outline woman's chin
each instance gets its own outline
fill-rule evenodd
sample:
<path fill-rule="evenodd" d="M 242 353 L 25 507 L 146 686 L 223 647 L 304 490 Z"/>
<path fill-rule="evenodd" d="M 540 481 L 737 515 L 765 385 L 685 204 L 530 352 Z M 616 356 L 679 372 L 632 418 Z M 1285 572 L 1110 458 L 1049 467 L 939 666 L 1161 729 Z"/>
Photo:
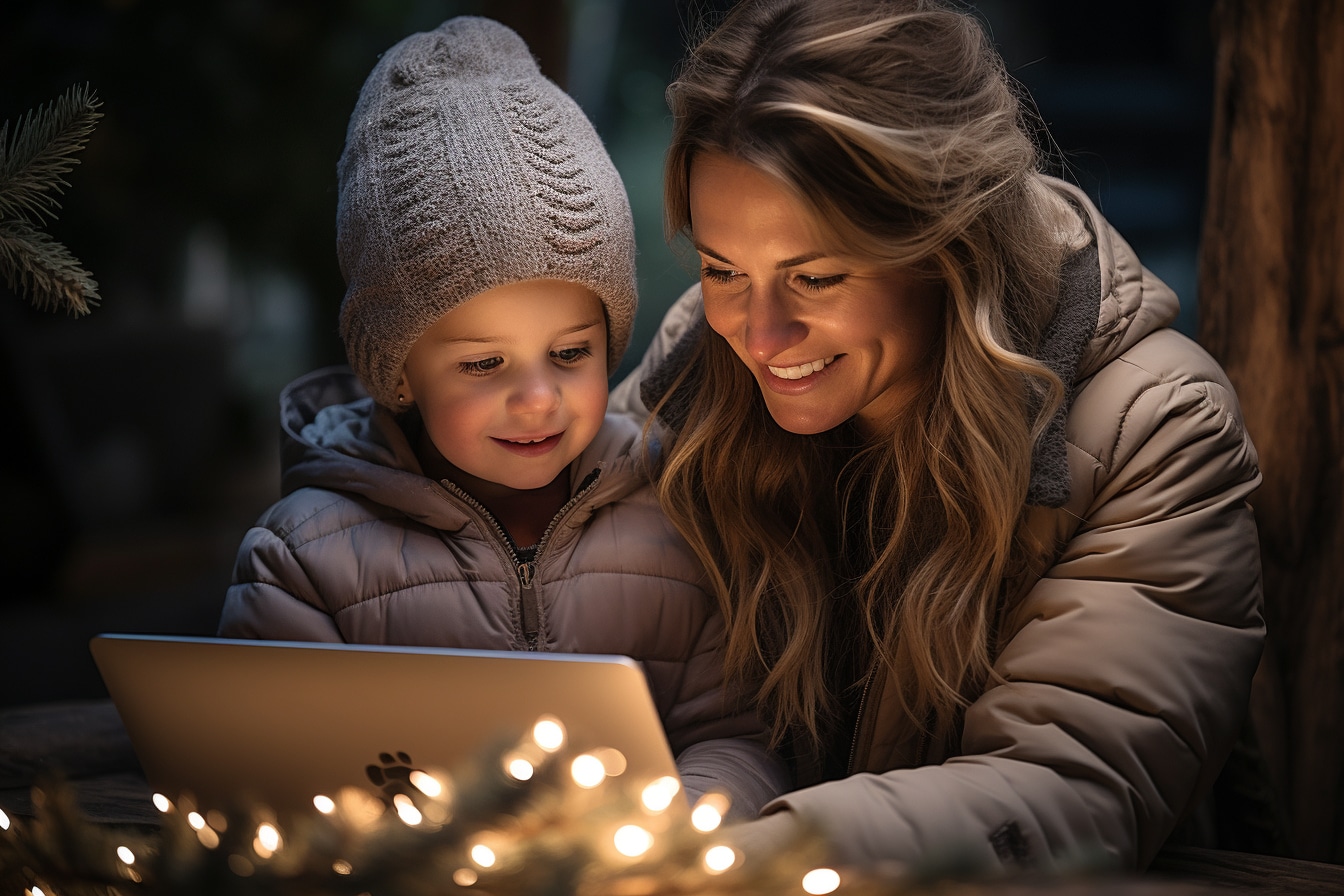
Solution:
<path fill-rule="evenodd" d="M 801 402 L 797 400 L 783 400 L 767 395 L 765 399 L 767 407 L 776 424 L 786 431 L 799 435 L 814 435 L 834 429 L 848 420 L 852 415 L 834 405 L 826 406 L 824 402 Z"/>

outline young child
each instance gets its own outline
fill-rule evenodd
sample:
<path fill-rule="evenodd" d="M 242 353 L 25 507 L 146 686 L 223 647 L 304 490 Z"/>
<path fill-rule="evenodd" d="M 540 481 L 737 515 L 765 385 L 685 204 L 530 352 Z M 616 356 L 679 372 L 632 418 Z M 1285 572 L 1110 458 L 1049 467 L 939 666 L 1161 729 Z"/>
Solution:
<path fill-rule="evenodd" d="M 637 424 L 606 412 L 608 376 L 627 346 L 636 305 L 633 224 L 622 182 L 594 129 L 575 103 L 540 73 L 524 41 L 492 20 L 464 16 L 398 42 L 372 69 L 354 110 L 339 165 L 338 254 L 347 285 L 339 322 L 351 368 L 318 370 L 287 386 L 281 397 L 283 497 L 245 534 L 217 632 L 230 637 L 622 654 L 642 662 L 690 797 L 715 787 L 731 795 L 735 815 L 749 815 L 784 786 L 782 767 L 762 746 L 760 723 L 727 697 L 721 666 L 723 624 L 694 555 L 663 516 L 648 484 Z"/>

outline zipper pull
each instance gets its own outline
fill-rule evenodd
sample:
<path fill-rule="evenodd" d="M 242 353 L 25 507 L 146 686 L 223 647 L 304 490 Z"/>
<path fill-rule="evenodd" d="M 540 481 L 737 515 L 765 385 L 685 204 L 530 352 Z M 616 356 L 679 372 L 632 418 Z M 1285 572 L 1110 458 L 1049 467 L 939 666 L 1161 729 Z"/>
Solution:
<path fill-rule="evenodd" d="M 517 563 L 516 571 L 521 586 L 520 603 L 524 637 L 529 650 L 536 650 L 539 634 L 539 608 L 534 586 L 535 562 Z"/>

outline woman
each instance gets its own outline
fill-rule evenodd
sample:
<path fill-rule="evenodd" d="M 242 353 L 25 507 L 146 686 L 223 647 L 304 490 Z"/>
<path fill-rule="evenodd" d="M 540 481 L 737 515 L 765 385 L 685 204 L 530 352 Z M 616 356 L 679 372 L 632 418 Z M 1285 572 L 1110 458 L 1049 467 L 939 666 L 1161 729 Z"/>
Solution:
<path fill-rule="evenodd" d="M 669 93 L 675 126 L 665 171 L 668 231 L 686 235 L 699 256 L 701 281 L 673 307 L 638 370 L 613 392 L 613 406 L 660 420 L 659 500 L 708 566 L 729 623 L 729 668 L 752 684 L 803 784 L 738 830 L 744 844 L 785 838 L 804 823 L 822 826 L 840 862 L 920 861 L 945 850 L 1009 865 L 1047 866 L 1098 849 L 1126 867 L 1144 868 L 1180 819 L 1209 788 L 1239 730 L 1263 639 L 1257 536 L 1248 499 L 1261 478 L 1231 385 L 1212 358 L 1171 328 L 1178 304 L 1079 190 L 1045 175 L 1017 92 L 975 18 L 933 0 L 746 0 L 690 54 Z"/>

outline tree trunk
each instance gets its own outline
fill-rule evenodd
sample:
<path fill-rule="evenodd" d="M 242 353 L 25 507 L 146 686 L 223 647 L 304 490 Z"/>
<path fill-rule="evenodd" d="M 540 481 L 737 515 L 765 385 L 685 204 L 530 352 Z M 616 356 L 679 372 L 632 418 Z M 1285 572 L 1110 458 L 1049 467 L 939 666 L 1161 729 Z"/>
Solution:
<path fill-rule="evenodd" d="M 1200 340 L 1224 365 L 1240 396 L 1249 432 L 1259 452 L 1265 482 L 1253 499 L 1260 529 L 1269 643 L 1253 691 L 1251 713 L 1287 819 L 1294 850 L 1301 858 L 1344 863 L 1344 511 L 1344 224 L 1344 0 L 1218 0 L 1213 21 L 1217 50 L 1215 99 L 1207 206 L 1202 239 L 1200 277 Z"/>

